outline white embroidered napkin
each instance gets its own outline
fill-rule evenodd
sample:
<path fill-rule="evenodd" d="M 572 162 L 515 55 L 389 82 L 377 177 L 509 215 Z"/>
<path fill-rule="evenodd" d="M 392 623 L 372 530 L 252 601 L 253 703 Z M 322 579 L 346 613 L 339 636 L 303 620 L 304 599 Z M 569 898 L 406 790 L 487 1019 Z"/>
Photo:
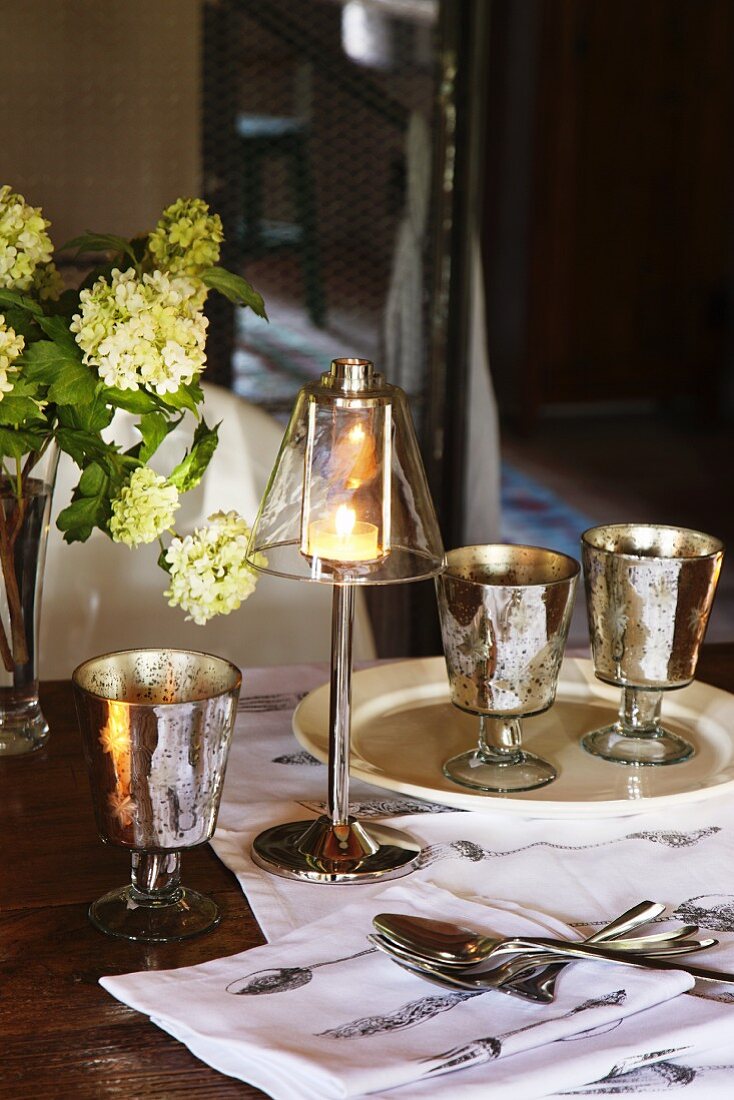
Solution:
<path fill-rule="evenodd" d="M 541 1007 L 494 991 L 481 994 L 444 991 L 402 970 L 366 941 L 374 914 L 386 910 L 441 916 L 491 931 L 513 934 L 564 931 L 559 922 L 516 906 L 488 907 L 456 897 L 426 883 L 412 882 L 335 910 L 323 920 L 295 931 L 278 942 L 231 957 L 177 971 L 149 972 L 100 979 L 110 993 L 146 1014 L 215 1068 L 259 1087 L 277 1100 L 322 1100 L 378 1094 L 403 1086 L 399 1096 L 463 1097 L 457 1088 L 492 1090 L 492 1096 L 534 1097 L 597 1080 L 618 1064 L 655 1053 L 646 1037 L 666 1036 L 667 1050 L 699 1040 L 705 1023 L 708 1046 L 720 1042 L 713 1005 L 685 997 L 685 1008 L 656 1022 L 666 1003 L 694 984 L 684 972 L 648 972 L 599 963 L 574 964 L 566 971 L 555 1003 Z"/>

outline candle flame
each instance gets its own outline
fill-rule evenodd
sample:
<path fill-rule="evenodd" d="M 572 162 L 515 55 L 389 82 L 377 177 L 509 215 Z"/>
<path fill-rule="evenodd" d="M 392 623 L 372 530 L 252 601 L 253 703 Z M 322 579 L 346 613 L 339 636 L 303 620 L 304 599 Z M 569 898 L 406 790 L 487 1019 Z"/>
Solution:
<path fill-rule="evenodd" d="M 338 536 L 345 539 L 349 537 L 354 529 L 356 518 L 354 510 L 343 504 L 337 508 L 335 516 L 335 528 Z"/>

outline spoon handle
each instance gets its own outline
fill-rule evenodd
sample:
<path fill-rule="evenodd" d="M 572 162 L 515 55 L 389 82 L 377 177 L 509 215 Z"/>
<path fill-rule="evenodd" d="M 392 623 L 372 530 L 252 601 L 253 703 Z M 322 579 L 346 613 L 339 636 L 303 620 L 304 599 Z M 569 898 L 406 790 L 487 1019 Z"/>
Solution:
<path fill-rule="evenodd" d="M 632 907 L 587 938 L 587 942 L 601 942 L 609 938 L 621 938 L 624 933 L 632 931 L 638 928 L 643 924 L 650 922 L 665 911 L 665 905 L 661 903 L 645 900 Z"/>
<path fill-rule="evenodd" d="M 585 942 L 592 943 L 613 940 L 635 930 L 664 913 L 666 905 L 648 899 L 639 902 L 587 937 Z M 508 985 L 514 988 L 519 995 L 546 1002 L 554 1000 L 556 980 L 566 967 L 571 964 L 571 960 L 565 959 L 557 962 L 549 962 L 540 970 L 534 970 L 529 973 L 525 968 L 516 977 L 508 979 Z"/>
<path fill-rule="evenodd" d="M 686 972 L 698 979 L 734 985 L 734 974 L 699 967 L 695 967 L 661 958 L 652 959 L 615 951 L 610 947 L 587 943 L 570 944 L 559 940 L 538 938 L 533 940 L 512 940 L 518 950 L 535 947 L 553 954 L 581 958 L 601 959 L 623 965 L 652 970 L 678 970 Z"/>

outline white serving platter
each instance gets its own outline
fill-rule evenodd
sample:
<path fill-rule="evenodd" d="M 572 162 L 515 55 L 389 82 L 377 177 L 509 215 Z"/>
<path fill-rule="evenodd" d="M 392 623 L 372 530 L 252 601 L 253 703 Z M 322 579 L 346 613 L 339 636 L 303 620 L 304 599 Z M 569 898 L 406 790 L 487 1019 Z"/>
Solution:
<path fill-rule="evenodd" d="M 350 774 L 377 787 L 465 810 L 508 813 L 544 817 L 594 817 L 623 816 L 719 796 L 734 791 L 734 695 L 699 682 L 664 695 L 661 715 L 669 728 L 687 737 L 695 745 L 695 754 L 687 762 L 659 767 L 636 767 L 605 762 L 590 755 L 579 746 L 581 735 L 615 719 L 621 692 L 596 680 L 591 661 L 574 657 L 564 659 L 555 705 L 547 712 L 523 722 L 525 746 L 554 763 L 559 775 L 554 782 L 538 790 L 504 795 L 475 792 L 458 786 L 442 775 L 442 762 L 476 743 L 477 719 L 451 706 L 444 660 L 439 656 L 382 664 L 354 673 L 352 687 L 352 728 Z M 329 684 L 306 695 L 293 714 L 293 730 L 301 745 L 323 762 L 328 759 Z"/>

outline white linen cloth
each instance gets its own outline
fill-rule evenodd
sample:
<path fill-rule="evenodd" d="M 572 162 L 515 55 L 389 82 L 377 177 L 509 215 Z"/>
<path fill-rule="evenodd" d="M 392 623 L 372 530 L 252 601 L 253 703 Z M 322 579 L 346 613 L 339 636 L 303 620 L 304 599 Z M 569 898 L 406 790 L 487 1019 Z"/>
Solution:
<path fill-rule="evenodd" d="M 494 905 L 520 905 L 588 934 L 645 896 L 665 903 L 679 919 L 698 923 L 702 934 L 715 936 L 721 944 L 700 957 L 702 965 L 734 971 L 734 807 L 727 796 L 632 816 L 579 820 L 523 818 L 496 809 L 481 813 L 459 812 L 353 781 L 350 790 L 353 811 L 360 817 L 388 817 L 390 823 L 411 833 L 423 846 L 422 867 L 399 884 L 411 896 L 429 884 Z M 268 826 L 317 815 L 325 807 L 326 769 L 300 748 L 291 731 L 292 710 L 300 698 L 328 678 L 322 664 L 247 671 L 213 847 L 224 863 L 234 871 L 266 936 L 273 940 L 303 929 L 303 944 L 313 943 L 307 922 L 326 919 L 356 902 L 366 910 L 385 885 L 326 886 L 294 882 L 265 873 L 253 864 L 248 853 L 253 836 Z M 687 1098 L 730 1097 L 734 1083 L 734 1044 L 723 1039 L 734 1024 L 734 987 L 698 984 L 696 996 L 686 995 L 619 1026 L 614 1034 L 627 1052 L 606 1062 L 599 1072 L 589 1064 L 583 1093 L 602 1096 L 685 1087 Z M 515 1065 L 510 1059 L 492 1064 L 493 1088 L 505 1071 L 508 1096 L 557 1095 L 572 1086 L 549 1075 L 542 1052 L 522 1054 L 527 1064 L 535 1057 L 545 1093 L 510 1091 Z M 213 1066 L 230 1073 L 230 1052 L 189 1031 L 185 1021 L 161 1023 Z M 449 1076 L 446 1097 L 464 1096 L 456 1090 L 482 1078 L 478 1067 Z M 588 971 L 587 964 L 570 966 L 558 981 L 559 997 Z M 441 1096 L 436 1081 L 427 1086 L 402 1086 L 395 1100 L 417 1100 L 429 1086 L 431 1096 Z M 628 1054 L 627 1033 L 640 1040 L 636 1056 Z M 170 982 L 160 1000 L 159 1018 L 170 995 Z M 709 1055 L 705 1051 L 720 1042 L 724 1048 Z"/>
<path fill-rule="evenodd" d="M 378 895 L 339 907 L 317 923 L 300 928 L 273 944 L 191 968 L 102 979 L 104 987 L 195 1048 L 198 1056 L 263 1089 L 278 1100 L 320 1100 L 380 1093 L 405 1085 L 419 1086 L 412 1094 L 455 1098 L 491 1087 L 492 1097 L 543 1096 L 552 1087 L 569 1088 L 603 1076 L 611 1067 L 637 1061 L 655 1050 L 644 1034 L 648 1026 L 655 1030 L 658 1007 L 694 985 L 685 972 L 649 972 L 594 963 L 571 969 L 553 1006 L 539 1006 L 493 991 L 481 994 L 443 991 L 404 971 L 368 944 L 374 914 L 385 910 L 429 916 L 436 914 L 486 931 L 507 934 L 573 934 L 558 922 L 516 907 L 490 907 L 460 898 L 425 883 L 385 887 Z M 711 1006 L 694 1002 L 692 1009 L 665 1015 L 667 1047 L 688 1048 L 705 1029 L 708 1042 L 716 1029 L 722 1039 L 725 1021 L 713 1018 Z M 637 1024 L 618 1037 L 618 1025 L 634 1016 Z"/>

